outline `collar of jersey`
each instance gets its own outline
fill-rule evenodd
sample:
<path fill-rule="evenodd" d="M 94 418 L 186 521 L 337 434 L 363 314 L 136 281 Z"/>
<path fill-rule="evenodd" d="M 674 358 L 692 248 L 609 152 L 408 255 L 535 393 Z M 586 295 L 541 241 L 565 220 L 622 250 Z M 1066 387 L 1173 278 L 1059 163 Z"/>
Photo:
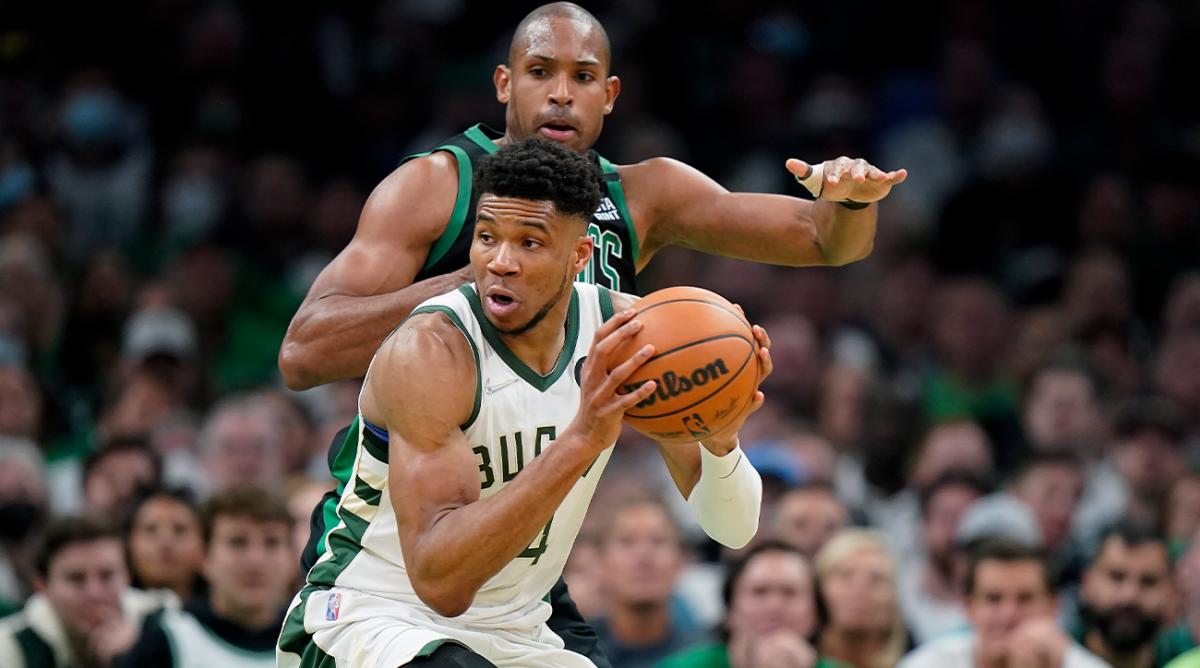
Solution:
<path fill-rule="evenodd" d="M 504 136 L 504 133 L 498 131 L 482 123 L 478 123 L 465 131 L 464 135 L 490 154 L 497 152 L 499 148 L 495 140 Z"/>
<path fill-rule="evenodd" d="M 458 288 L 466 298 L 479 324 L 485 339 L 510 369 L 526 382 L 542 392 L 554 385 L 568 367 L 574 354 L 578 336 L 579 324 L 579 301 L 577 292 L 572 285 L 566 324 L 566 333 L 564 345 L 554 368 L 545 376 L 538 374 L 511 351 L 501 338 L 500 334 L 490 322 L 483 311 L 479 296 L 473 285 L 469 284 Z"/>

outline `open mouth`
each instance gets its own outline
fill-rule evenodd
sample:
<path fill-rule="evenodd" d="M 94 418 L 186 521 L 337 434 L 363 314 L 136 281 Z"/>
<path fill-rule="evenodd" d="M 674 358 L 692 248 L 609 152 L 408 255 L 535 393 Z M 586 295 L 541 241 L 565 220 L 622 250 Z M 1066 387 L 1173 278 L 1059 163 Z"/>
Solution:
<path fill-rule="evenodd" d="M 490 297 L 491 300 L 501 306 L 506 306 L 513 303 L 514 301 L 511 296 L 497 294 Z"/>
<path fill-rule="evenodd" d="M 572 136 L 576 133 L 576 129 L 570 125 L 559 122 L 550 122 L 540 126 L 539 130 L 541 134 L 549 138 L 560 140 L 568 138 Z"/>

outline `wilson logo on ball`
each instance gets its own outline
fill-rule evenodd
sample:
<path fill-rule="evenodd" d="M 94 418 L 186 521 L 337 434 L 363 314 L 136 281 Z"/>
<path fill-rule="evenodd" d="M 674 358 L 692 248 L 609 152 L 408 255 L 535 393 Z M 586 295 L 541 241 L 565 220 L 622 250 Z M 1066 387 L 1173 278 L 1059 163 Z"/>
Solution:
<path fill-rule="evenodd" d="M 635 408 L 643 408 L 653 405 L 659 400 L 665 401 L 689 392 L 695 388 L 704 385 L 729 373 L 723 358 L 717 359 L 684 375 L 678 375 L 672 371 L 665 371 L 661 378 L 655 378 L 657 387 L 656 392 L 637 404 Z M 637 389 L 644 381 L 632 384 L 628 384 L 624 387 L 627 392 Z"/>

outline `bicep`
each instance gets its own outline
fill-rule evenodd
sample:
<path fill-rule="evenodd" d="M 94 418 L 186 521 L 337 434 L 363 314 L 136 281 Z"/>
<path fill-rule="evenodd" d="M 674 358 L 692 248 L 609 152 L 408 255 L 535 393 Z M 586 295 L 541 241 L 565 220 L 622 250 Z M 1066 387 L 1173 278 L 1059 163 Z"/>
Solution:
<path fill-rule="evenodd" d="M 370 296 L 396 291 L 410 284 L 423 267 L 430 249 L 447 225 L 457 197 L 457 174 L 453 157 L 443 153 L 436 153 L 405 164 L 390 175 L 372 192 L 361 213 L 354 238 L 319 275 L 309 292 L 309 300 L 333 295 Z"/>
<path fill-rule="evenodd" d="M 649 225 L 646 246 L 654 248 L 676 245 L 707 253 L 771 264 L 802 265 L 822 265 L 827 263 L 816 244 L 817 230 L 812 215 L 812 203 L 798 198 L 774 194 L 730 192 L 705 174 L 683 163 L 667 159 L 656 159 L 630 168 L 630 199 L 645 198 Z"/>

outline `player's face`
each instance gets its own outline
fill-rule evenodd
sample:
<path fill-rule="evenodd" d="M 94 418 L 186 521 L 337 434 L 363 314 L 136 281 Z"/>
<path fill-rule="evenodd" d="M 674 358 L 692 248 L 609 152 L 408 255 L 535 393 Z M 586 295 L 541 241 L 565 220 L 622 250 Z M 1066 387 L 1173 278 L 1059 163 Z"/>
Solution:
<path fill-rule="evenodd" d="M 129 539 L 130 555 L 133 568 L 146 587 L 173 587 L 179 585 L 186 586 L 194 579 L 199 570 L 204 554 L 202 535 L 198 517 L 192 510 L 182 503 L 168 497 L 158 497 L 145 502 L 139 509 L 135 517 Z"/>
<path fill-rule="evenodd" d="M 121 543 L 116 539 L 106 538 L 71 545 L 60 551 L 49 564 L 48 572 L 41 588 L 70 635 L 77 637 L 85 636 L 102 624 L 121 617 L 120 597 L 130 583 Z"/>
<path fill-rule="evenodd" d="M 602 35 L 590 25 L 563 18 L 547 18 L 532 23 L 510 57 L 510 65 L 498 65 L 494 77 L 498 100 L 507 105 L 506 120 L 508 137 L 518 140 L 537 134 L 578 151 L 585 151 L 593 145 L 601 132 L 604 116 L 611 112 L 619 90 L 619 79 L 608 75 L 608 60 Z"/>
<path fill-rule="evenodd" d="M 1057 606 L 1056 598 L 1046 589 L 1042 565 L 1035 560 L 1010 562 L 984 559 L 976 567 L 974 590 L 966 603 L 966 611 L 978 635 L 981 653 L 989 657 L 1007 654 L 1011 633 L 1024 621 L 1054 616 Z"/>
<path fill-rule="evenodd" d="M 204 570 L 214 602 L 225 612 L 257 614 L 265 610 L 279 609 L 285 604 L 291 591 L 295 571 L 291 545 L 289 524 L 282 522 L 264 522 L 245 516 L 218 516 L 213 523 Z"/>
<path fill-rule="evenodd" d="M 477 207 L 478 217 L 470 255 L 477 287 L 486 317 L 501 332 L 515 336 L 533 329 L 558 306 L 562 305 L 574 279 L 592 257 L 592 242 L 585 232 L 583 221 L 576 217 L 559 214 L 552 202 L 499 197 L 484 193 L 480 198 Z"/>

